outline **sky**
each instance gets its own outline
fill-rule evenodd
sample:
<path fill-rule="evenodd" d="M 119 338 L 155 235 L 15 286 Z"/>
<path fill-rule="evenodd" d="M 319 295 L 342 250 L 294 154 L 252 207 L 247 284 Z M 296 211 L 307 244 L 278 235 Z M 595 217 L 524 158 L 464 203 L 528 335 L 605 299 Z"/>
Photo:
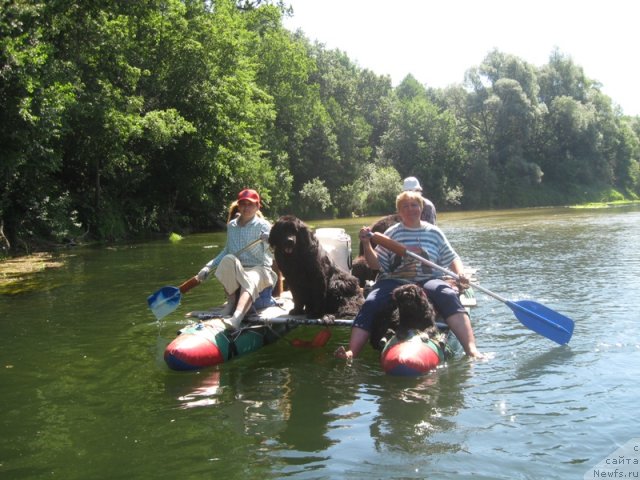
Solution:
<path fill-rule="evenodd" d="M 587 77 L 600 83 L 603 92 L 628 115 L 640 115 L 640 0 L 351 0 L 285 0 L 294 10 L 293 16 L 284 20 L 284 26 L 293 31 L 301 29 L 308 39 L 324 44 L 327 49 L 341 49 L 360 67 L 391 77 L 394 87 L 409 73 L 427 87 L 440 88 L 463 82 L 465 70 L 480 64 L 489 52 L 496 48 L 503 53 L 512 54 L 537 67 L 544 65 L 555 48 L 582 67 Z"/>

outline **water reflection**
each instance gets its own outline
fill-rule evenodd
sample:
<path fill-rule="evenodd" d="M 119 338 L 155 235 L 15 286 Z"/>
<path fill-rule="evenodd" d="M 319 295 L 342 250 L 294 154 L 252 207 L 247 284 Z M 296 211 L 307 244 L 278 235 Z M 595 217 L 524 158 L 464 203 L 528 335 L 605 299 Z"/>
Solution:
<path fill-rule="evenodd" d="M 538 379 L 548 374 L 552 375 L 563 368 L 575 355 L 574 351 L 569 346 L 558 346 L 538 353 L 518 364 L 516 370 L 516 379 L 520 380 L 524 380 L 533 378 Z"/>
<path fill-rule="evenodd" d="M 215 405 L 219 403 L 219 397 L 224 387 L 221 384 L 221 372 L 217 369 L 210 372 L 204 371 L 203 378 L 194 390 L 177 398 L 180 408 L 185 409 Z"/>
<path fill-rule="evenodd" d="M 374 440 L 376 449 L 381 451 L 396 450 L 416 454 L 453 449 L 458 447 L 431 441 L 431 437 L 454 427 L 455 423 L 450 420 L 464 404 L 463 390 L 459 387 L 469 378 L 469 371 L 465 369 L 463 364 L 453 365 L 449 364 L 420 379 L 397 379 L 387 378 L 381 386 L 377 412 L 370 428 L 371 435 Z"/>
<path fill-rule="evenodd" d="M 481 284 L 511 300 L 532 299 L 576 320 L 576 330 L 569 346 L 560 347 L 522 326 L 507 306 L 480 293 L 473 319 L 480 349 L 497 354 L 488 362 L 457 361 L 423 379 L 398 379 L 382 375 L 375 352 L 368 351 L 350 367 L 332 358 L 331 351 L 348 339 L 349 331 L 336 328 L 330 344 L 318 351 L 294 349 L 282 341 L 222 366 L 197 373 L 169 371 L 162 359 L 163 349 L 185 322 L 182 313 L 216 304 L 225 296 L 213 281 L 188 293 L 177 311 L 158 324 L 146 307 L 146 296 L 161 286 L 181 283 L 215 253 L 208 246 L 218 243 L 215 235 L 193 235 L 176 245 L 160 242 L 114 249 L 77 250 L 62 270 L 42 272 L 43 283 L 54 287 L 0 298 L 3 361 L 0 369 L 3 435 L 0 439 L 0 476 L 10 478 L 111 478 L 126 472 L 130 478 L 162 478 L 168 474 L 189 478 L 492 478 L 582 478 L 587 469 L 638 433 L 636 410 L 640 356 L 637 301 L 640 296 L 640 210 L 574 211 L 559 209 L 443 214 L 438 221 L 467 264 L 478 268 Z M 344 227 L 354 236 L 364 219 L 321 224 Z M 311 327 L 302 337 L 312 337 L 316 330 Z"/>

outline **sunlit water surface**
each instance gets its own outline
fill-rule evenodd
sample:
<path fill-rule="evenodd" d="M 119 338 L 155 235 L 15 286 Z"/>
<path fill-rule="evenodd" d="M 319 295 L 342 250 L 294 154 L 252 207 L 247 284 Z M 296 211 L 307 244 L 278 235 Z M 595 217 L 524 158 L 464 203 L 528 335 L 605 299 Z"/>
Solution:
<path fill-rule="evenodd" d="M 481 293 L 472 315 L 480 348 L 494 357 L 486 362 L 455 360 L 433 374 L 415 380 L 384 375 L 371 348 L 350 366 L 332 357 L 333 350 L 347 340 L 349 331 L 335 327 L 330 343 L 321 350 L 296 350 L 286 339 L 313 337 L 314 327 L 301 327 L 276 344 L 216 368 L 190 373 L 168 371 L 162 359 L 163 349 L 185 323 L 184 312 L 214 306 L 224 295 L 214 280 L 189 292 L 176 312 L 158 323 L 146 306 L 146 297 L 161 286 L 179 284 L 197 272 L 223 246 L 224 234 L 193 235 L 174 245 L 165 241 L 110 248 L 65 250 L 65 267 L 40 273 L 26 284 L 24 293 L 0 296 L 0 429 L 0 479 L 62 478 L 67 479 L 133 478 L 228 479 L 265 478 L 330 479 L 389 478 L 578 479 L 603 458 L 640 433 L 636 411 L 639 396 L 640 208 L 593 210 L 548 209 L 440 214 L 439 223 L 466 263 L 478 269 L 481 285 L 511 300 L 532 299 L 574 319 L 577 325 L 570 345 L 561 347 L 522 326 L 507 306 Z M 358 229 L 366 219 L 311 223 L 346 228 L 356 243 Z"/>

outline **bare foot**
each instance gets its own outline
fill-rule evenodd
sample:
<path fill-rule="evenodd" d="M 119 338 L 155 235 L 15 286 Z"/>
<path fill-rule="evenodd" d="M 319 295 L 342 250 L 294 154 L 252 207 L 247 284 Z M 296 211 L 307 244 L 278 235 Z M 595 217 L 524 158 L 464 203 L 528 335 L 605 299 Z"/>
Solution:
<path fill-rule="evenodd" d="M 352 360 L 353 358 L 353 354 L 351 350 L 347 351 L 344 346 L 339 346 L 334 353 L 334 357 L 347 360 Z"/>
<path fill-rule="evenodd" d="M 469 355 L 468 355 L 470 359 L 480 361 L 486 361 L 491 360 L 495 358 L 495 352 L 486 353 L 482 353 L 476 350 L 473 354 Z"/>

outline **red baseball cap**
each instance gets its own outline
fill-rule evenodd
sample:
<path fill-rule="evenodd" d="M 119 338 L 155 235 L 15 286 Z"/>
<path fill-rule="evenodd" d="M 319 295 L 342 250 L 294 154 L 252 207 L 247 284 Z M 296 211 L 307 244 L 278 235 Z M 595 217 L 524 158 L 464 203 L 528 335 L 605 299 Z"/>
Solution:
<path fill-rule="evenodd" d="M 256 190 L 250 189 L 243 189 L 238 195 L 238 201 L 243 200 L 247 200 L 257 204 L 260 205 L 260 197 Z"/>

